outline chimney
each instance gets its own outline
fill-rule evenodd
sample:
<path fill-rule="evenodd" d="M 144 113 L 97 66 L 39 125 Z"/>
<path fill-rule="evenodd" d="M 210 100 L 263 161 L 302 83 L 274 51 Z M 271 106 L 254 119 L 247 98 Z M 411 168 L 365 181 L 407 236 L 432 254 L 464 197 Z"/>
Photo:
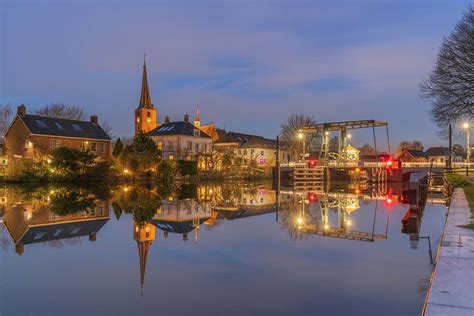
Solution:
<path fill-rule="evenodd" d="M 96 115 L 94 115 L 90 117 L 90 122 L 97 125 L 98 123 L 98 116 Z"/>
<path fill-rule="evenodd" d="M 25 116 L 26 114 L 26 108 L 24 104 L 20 104 L 22 105 L 18 106 L 17 110 L 17 114 L 21 116 Z"/>
<path fill-rule="evenodd" d="M 189 115 L 186 113 L 184 116 L 184 120 L 185 122 L 189 122 Z"/>
<path fill-rule="evenodd" d="M 170 117 L 168 116 L 166 116 L 164 121 L 165 125 L 166 123 L 170 123 Z"/>

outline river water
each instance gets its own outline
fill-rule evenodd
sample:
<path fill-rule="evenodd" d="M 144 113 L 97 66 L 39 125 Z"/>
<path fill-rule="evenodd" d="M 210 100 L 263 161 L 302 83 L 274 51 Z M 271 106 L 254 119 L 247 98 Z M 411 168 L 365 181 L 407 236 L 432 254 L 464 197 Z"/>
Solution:
<path fill-rule="evenodd" d="M 300 194 L 283 188 L 278 198 L 270 183 L 225 183 L 158 187 L 133 185 L 109 188 L 73 187 L 4 187 L 0 189 L 1 220 L 0 235 L 0 315 L 322 315 L 420 315 L 432 269 L 428 241 L 425 237 L 429 236 L 434 253 L 439 242 L 447 208 L 439 201 L 428 201 L 420 215 L 418 224 L 403 233 L 401 223 L 408 206 L 398 202 L 398 195 L 385 187 L 381 195 L 376 189 L 354 187 L 349 184 L 322 192 Z"/>

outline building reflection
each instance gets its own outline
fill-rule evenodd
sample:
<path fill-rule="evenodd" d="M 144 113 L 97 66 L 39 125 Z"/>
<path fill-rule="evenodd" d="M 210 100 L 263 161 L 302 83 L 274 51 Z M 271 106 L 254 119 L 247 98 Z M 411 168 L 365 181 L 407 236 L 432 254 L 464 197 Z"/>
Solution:
<path fill-rule="evenodd" d="M 144 286 L 145 276 L 148 254 L 155 238 L 156 238 L 155 233 L 155 228 L 153 224 L 147 223 L 138 223 L 134 222 L 134 230 L 133 237 L 137 243 L 139 256 L 140 278 L 141 287 L 142 291 Z"/>
<path fill-rule="evenodd" d="M 59 247 L 65 242 L 70 245 L 79 241 L 79 237 L 88 236 L 90 241 L 95 241 L 97 234 L 109 219 L 109 200 L 98 200 L 95 195 L 88 193 L 74 193 L 75 200 L 64 190 L 52 190 L 36 195 L 28 196 L 2 192 L 6 195 L 3 198 L 3 224 L 10 236 L 15 246 L 15 251 L 20 255 L 24 253 L 26 245 L 41 243 L 47 243 L 52 247 Z M 58 210 L 62 205 L 70 208 Z"/>

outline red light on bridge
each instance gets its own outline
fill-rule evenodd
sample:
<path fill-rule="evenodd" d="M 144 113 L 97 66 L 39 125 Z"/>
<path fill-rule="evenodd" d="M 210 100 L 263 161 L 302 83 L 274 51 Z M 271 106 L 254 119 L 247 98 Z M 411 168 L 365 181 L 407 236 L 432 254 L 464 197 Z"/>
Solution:
<path fill-rule="evenodd" d="M 310 202 L 314 202 L 318 199 L 316 199 L 316 195 L 313 193 L 309 193 L 308 196 L 308 201 Z"/>
<path fill-rule="evenodd" d="M 311 168 L 312 168 L 316 166 L 316 160 L 312 159 L 308 161 L 308 167 Z"/>

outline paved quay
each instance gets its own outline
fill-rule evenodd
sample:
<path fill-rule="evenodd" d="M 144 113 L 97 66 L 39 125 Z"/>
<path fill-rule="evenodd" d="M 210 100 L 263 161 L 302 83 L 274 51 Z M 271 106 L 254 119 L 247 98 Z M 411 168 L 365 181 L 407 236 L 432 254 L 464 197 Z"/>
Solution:
<path fill-rule="evenodd" d="M 470 223 L 471 219 L 469 207 L 462 189 L 458 188 L 454 190 L 452 200 L 450 207 L 438 258 L 427 302 L 425 315 L 430 316 L 441 315 L 445 316 L 456 315 L 474 315 L 474 230 L 458 227 Z"/>

